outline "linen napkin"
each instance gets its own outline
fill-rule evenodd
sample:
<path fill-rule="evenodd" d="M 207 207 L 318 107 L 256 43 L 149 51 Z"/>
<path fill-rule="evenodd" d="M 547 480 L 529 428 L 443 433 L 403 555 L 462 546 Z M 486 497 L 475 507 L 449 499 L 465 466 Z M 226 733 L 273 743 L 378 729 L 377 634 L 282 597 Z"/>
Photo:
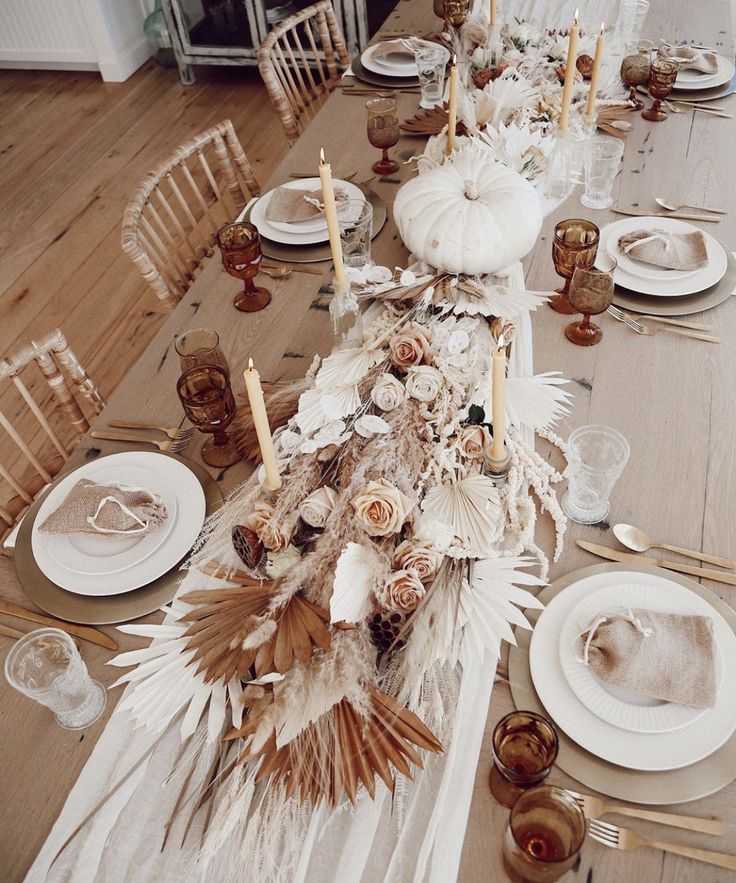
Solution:
<path fill-rule="evenodd" d="M 618 244 L 622 251 L 631 258 L 666 269 L 677 270 L 698 270 L 708 265 L 707 248 L 703 234 L 699 231 L 683 234 L 678 234 L 656 229 L 642 229 L 627 234 L 619 238 Z"/>
<path fill-rule="evenodd" d="M 715 673 L 715 643 L 712 620 L 706 616 L 669 613 L 627 608 L 625 612 L 612 612 L 599 616 L 579 637 L 580 662 L 589 666 L 602 681 L 666 701 L 701 708 L 714 707 L 716 694 Z"/>
<path fill-rule="evenodd" d="M 371 53 L 373 58 L 380 58 L 386 61 L 399 64 L 406 64 L 415 61 L 415 51 L 424 48 L 435 48 L 440 45 L 414 36 L 409 38 L 387 40 L 377 44 Z"/>
<path fill-rule="evenodd" d="M 71 490 L 62 504 L 41 524 L 40 531 L 59 534 L 85 533 L 117 537 L 122 535 L 141 536 L 160 528 L 167 518 L 167 511 L 160 497 L 146 489 L 114 482 L 99 484 L 83 478 Z"/>
<path fill-rule="evenodd" d="M 274 191 L 265 213 L 266 220 L 271 221 L 289 223 L 299 223 L 319 217 L 323 210 L 321 189 L 309 191 L 285 186 L 280 186 Z M 337 207 L 347 199 L 347 194 L 342 187 L 335 186 L 334 190 Z"/>
<path fill-rule="evenodd" d="M 718 59 L 717 54 L 709 50 L 699 50 L 685 46 L 678 46 L 676 47 L 665 47 L 660 50 L 660 54 L 677 62 L 681 70 L 691 70 L 706 74 L 715 74 L 718 70 Z"/>

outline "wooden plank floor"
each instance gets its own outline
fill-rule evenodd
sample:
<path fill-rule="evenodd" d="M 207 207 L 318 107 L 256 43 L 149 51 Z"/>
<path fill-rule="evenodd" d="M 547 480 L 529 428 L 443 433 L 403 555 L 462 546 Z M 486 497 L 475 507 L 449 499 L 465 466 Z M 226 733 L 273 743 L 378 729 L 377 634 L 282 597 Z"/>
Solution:
<path fill-rule="evenodd" d="M 138 181 L 177 145 L 213 123 L 227 117 L 231 118 L 259 181 L 265 181 L 289 147 L 256 69 L 199 68 L 194 86 L 181 86 L 176 70 L 162 68 L 150 61 L 123 84 L 104 83 L 97 73 L 0 70 L 0 268 L 0 357 L 57 326 L 64 330 L 71 345 L 106 397 L 110 394 L 156 333 L 166 314 L 120 245 L 120 227 L 124 208 Z M 12 420 L 21 406 L 8 390 L 0 396 L 2 408 Z M 0 461 L 11 463 L 15 455 L 8 440 L 0 436 Z"/>

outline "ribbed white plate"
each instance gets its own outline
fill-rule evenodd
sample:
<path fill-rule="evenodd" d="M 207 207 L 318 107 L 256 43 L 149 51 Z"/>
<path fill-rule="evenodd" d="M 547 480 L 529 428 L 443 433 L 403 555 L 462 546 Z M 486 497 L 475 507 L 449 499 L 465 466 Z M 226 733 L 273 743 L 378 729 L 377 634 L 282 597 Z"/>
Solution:
<path fill-rule="evenodd" d="M 203 489 L 195 474 L 180 460 L 151 452 L 132 451 L 108 456 L 80 467 L 64 478 L 45 499 L 36 517 L 31 538 L 33 555 L 40 569 L 55 584 L 68 591 L 81 595 L 104 596 L 122 594 L 150 583 L 169 570 L 186 556 L 196 540 L 204 522 L 206 503 Z M 171 532 L 155 551 L 131 567 L 118 572 L 101 575 L 74 573 L 61 566 L 48 553 L 45 542 L 47 535 L 39 532 L 37 527 L 60 504 L 76 482 L 83 478 L 95 478 L 103 473 L 107 480 L 114 479 L 116 465 L 123 467 L 142 465 L 157 472 L 161 482 L 168 485 L 176 500 L 176 514 Z"/>
<path fill-rule="evenodd" d="M 708 756 L 720 748 L 736 730 L 736 670 L 736 659 L 725 659 L 726 676 L 717 700 L 717 705 L 688 726 L 669 733 L 636 733 L 623 730 L 604 721 L 583 705 L 567 683 L 559 657 L 559 637 L 564 622 L 571 609 L 582 599 L 596 591 L 613 586 L 631 584 L 659 586 L 666 591 L 677 585 L 664 577 L 634 572 L 613 572 L 587 577 L 571 585 L 556 596 L 540 616 L 532 635 L 530 650 L 530 665 L 533 682 L 540 699 L 555 723 L 572 739 L 591 753 L 619 766 L 639 770 L 671 770 L 690 765 Z"/>
<path fill-rule="evenodd" d="M 410 77 L 416 77 L 418 73 L 416 62 L 414 60 L 398 63 L 385 60 L 380 57 L 374 59 L 373 54 L 376 50 L 379 44 L 375 44 L 364 51 L 361 57 L 361 61 L 364 67 L 370 72 L 389 77 L 403 78 Z"/>
<path fill-rule="evenodd" d="M 125 485 L 144 488 L 161 498 L 167 513 L 166 521 L 160 528 L 142 536 L 119 537 L 80 533 L 68 535 L 41 533 L 46 552 L 62 567 L 74 573 L 102 576 L 131 568 L 153 554 L 168 537 L 173 529 L 177 513 L 176 497 L 169 485 L 156 470 L 137 464 L 117 462 L 113 465 L 106 465 L 107 457 L 91 465 L 95 468 L 83 476 L 99 484 L 117 482 Z M 54 511 L 63 501 L 67 490 L 58 495 L 55 488 L 49 511 Z M 77 476 L 74 483 L 81 479 Z"/>
<path fill-rule="evenodd" d="M 675 82 L 674 91 L 683 91 L 715 88 L 728 82 L 732 79 L 736 70 L 733 61 L 724 56 L 718 55 L 718 73 L 708 75 L 688 70 L 679 71 Z"/>
<path fill-rule="evenodd" d="M 311 220 L 297 225 L 278 222 L 273 223 L 266 219 L 266 210 L 275 190 L 271 190 L 262 196 L 253 206 L 250 217 L 251 222 L 255 225 L 261 235 L 275 242 L 284 244 L 305 245 L 328 241 L 327 225 L 320 219 Z M 321 185 L 319 177 L 291 181 L 282 186 L 292 189 L 310 192 L 319 189 Z M 365 200 L 365 195 L 358 186 L 349 182 L 335 179 L 333 184 L 342 188 L 350 200 Z"/>
<path fill-rule="evenodd" d="M 725 274 L 728 264 L 728 257 L 724 248 L 711 234 L 681 220 L 664 217 L 624 218 L 600 229 L 599 252 L 605 251 L 621 261 L 614 272 L 614 282 L 631 291 L 654 296 L 676 297 L 697 293 L 718 283 Z M 626 262 L 632 260 L 621 252 L 617 242 L 621 236 L 640 229 L 656 229 L 676 233 L 687 233 L 699 230 L 703 234 L 708 255 L 708 266 L 684 276 L 670 275 L 672 271 L 660 270 L 653 266 L 647 277 L 631 273 Z M 653 273 L 665 273 L 664 278 L 655 278 Z M 644 266 L 641 262 L 637 262 L 639 274 Z"/>
<path fill-rule="evenodd" d="M 665 588 L 636 582 L 608 587 L 584 598 L 571 609 L 560 632 L 559 656 L 563 671 L 569 685 L 582 704 L 599 717 L 613 725 L 629 731 L 645 733 L 670 732 L 691 724 L 709 710 L 660 700 L 611 686 L 598 678 L 592 668 L 580 661 L 579 635 L 588 629 L 597 617 L 615 612 L 626 612 L 627 608 L 707 616 L 713 620 L 716 646 L 716 683 L 718 692 L 722 688 L 725 672 L 723 647 L 728 657 L 736 660 L 736 636 L 722 617 L 703 599 L 676 583 Z"/>

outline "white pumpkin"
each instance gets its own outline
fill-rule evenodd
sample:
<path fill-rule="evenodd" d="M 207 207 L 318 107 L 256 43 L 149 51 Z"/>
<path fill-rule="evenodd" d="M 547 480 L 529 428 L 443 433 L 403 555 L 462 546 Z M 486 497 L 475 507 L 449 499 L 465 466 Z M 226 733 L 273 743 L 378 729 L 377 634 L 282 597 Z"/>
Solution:
<path fill-rule="evenodd" d="M 494 273 L 524 257 L 534 245 L 540 232 L 543 216 L 539 197 L 532 185 L 516 172 L 496 160 L 489 148 L 476 143 L 462 146 L 440 166 L 418 175 L 399 190 L 394 205 L 394 217 L 404 244 L 419 259 L 439 270 L 470 275 Z"/>

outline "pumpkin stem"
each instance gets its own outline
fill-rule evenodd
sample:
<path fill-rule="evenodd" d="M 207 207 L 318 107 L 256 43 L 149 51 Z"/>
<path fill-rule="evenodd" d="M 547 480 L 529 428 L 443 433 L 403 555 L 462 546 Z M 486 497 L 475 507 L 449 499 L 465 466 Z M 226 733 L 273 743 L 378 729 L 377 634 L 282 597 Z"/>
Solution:
<path fill-rule="evenodd" d="M 464 194 L 467 199 L 472 201 L 478 199 L 478 192 L 474 182 L 472 180 L 466 179 L 464 182 Z"/>

